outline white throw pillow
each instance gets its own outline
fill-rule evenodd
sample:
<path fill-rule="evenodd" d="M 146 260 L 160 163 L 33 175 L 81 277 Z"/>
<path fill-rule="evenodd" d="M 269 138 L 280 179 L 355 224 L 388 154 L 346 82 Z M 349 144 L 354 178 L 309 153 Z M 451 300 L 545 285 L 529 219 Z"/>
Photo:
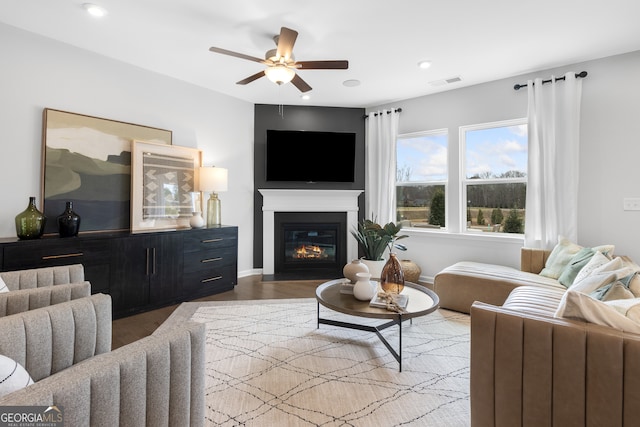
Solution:
<path fill-rule="evenodd" d="M 17 362 L 10 358 L 0 354 L 0 397 L 23 388 L 29 385 L 33 384 L 33 380 L 25 369 Z"/>
<path fill-rule="evenodd" d="M 592 257 L 586 265 L 579 271 L 574 279 L 574 283 L 579 282 L 579 281 L 593 273 L 594 270 L 601 266 L 606 264 L 611 261 L 610 259 L 600 252 L 596 251 Z"/>
<path fill-rule="evenodd" d="M 0 293 L 9 292 L 9 290 L 6 284 L 2 278 L 1 276 L 0 279 Z"/>
<path fill-rule="evenodd" d="M 640 324 L 625 315 L 630 309 L 626 309 L 625 314 L 621 314 L 620 301 L 624 301 L 628 306 L 632 306 L 631 301 L 637 300 L 620 300 L 605 302 L 597 300 L 581 292 L 569 289 L 565 293 L 564 303 L 561 303 L 556 312 L 555 317 L 579 320 L 610 327 L 628 332 L 640 334 Z"/>
<path fill-rule="evenodd" d="M 640 298 L 636 298 L 632 299 L 627 299 L 608 301 L 604 303 L 615 309 L 621 314 L 633 321 L 640 324 Z"/>

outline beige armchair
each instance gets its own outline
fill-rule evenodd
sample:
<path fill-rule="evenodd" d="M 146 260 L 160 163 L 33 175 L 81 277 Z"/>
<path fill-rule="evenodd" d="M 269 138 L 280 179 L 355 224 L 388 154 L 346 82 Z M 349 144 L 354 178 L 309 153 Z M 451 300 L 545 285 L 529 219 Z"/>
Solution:
<path fill-rule="evenodd" d="M 97 294 L 91 296 L 0 318 L 0 353 L 20 363 L 36 383 L 0 397 L 0 406 L 63 406 L 65 425 L 80 426 L 148 425 L 159 426 L 202 426 L 204 422 L 205 338 L 205 324 L 189 322 L 166 328 L 138 341 L 111 351 L 111 299 L 109 295 Z"/>

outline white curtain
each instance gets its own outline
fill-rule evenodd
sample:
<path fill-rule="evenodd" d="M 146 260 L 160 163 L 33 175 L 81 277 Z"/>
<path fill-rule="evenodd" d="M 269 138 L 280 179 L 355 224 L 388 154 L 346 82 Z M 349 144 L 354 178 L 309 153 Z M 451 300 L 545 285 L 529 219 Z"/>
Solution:
<path fill-rule="evenodd" d="M 552 76 L 552 82 L 543 84 L 542 79 L 528 80 L 528 130 L 529 134 L 528 165 L 528 179 L 526 199 L 525 237 L 525 247 L 551 249 L 557 242 L 558 236 L 562 235 L 572 241 L 577 242 L 579 158 L 579 141 L 580 109 L 582 80 L 576 78 L 574 72 L 565 73 L 565 81 L 558 81 Z"/>
<path fill-rule="evenodd" d="M 376 218 L 378 223 L 385 224 L 395 219 L 395 186 L 396 164 L 396 142 L 400 112 L 396 109 L 369 113 L 366 134 L 366 142 L 365 195 L 365 218 Z"/>

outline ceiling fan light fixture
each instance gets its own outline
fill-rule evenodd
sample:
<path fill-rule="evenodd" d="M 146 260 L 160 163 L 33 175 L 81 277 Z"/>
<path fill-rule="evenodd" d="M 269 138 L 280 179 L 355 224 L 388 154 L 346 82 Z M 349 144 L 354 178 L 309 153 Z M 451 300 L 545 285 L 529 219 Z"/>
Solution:
<path fill-rule="evenodd" d="M 296 71 L 284 65 L 277 64 L 277 65 L 269 67 L 265 70 L 265 74 L 269 80 L 279 85 L 285 84 L 289 82 L 294 78 Z"/>
<path fill-rule="evenodd" d="M 102 17 L 106 15 L 107 13 L 106 9 L 103 8 L 97 5 L 90 3 L 84 3 L 83 6 L 87 12 L 91 15 L 95 17 Z"/>

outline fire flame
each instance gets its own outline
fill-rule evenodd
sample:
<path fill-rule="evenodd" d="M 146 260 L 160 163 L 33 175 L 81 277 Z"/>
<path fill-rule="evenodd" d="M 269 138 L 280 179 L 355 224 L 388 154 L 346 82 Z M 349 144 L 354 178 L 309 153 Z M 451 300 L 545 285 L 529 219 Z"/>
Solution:
<path fill-rule="evenodd" d="M 299 247 L 294 250 L 294 258 L 299 259 L 311 259 L 322 258 L 324 255 L 324 250 L 319 247 L 320 246 L 314 245 L 304 245 Z"/>

